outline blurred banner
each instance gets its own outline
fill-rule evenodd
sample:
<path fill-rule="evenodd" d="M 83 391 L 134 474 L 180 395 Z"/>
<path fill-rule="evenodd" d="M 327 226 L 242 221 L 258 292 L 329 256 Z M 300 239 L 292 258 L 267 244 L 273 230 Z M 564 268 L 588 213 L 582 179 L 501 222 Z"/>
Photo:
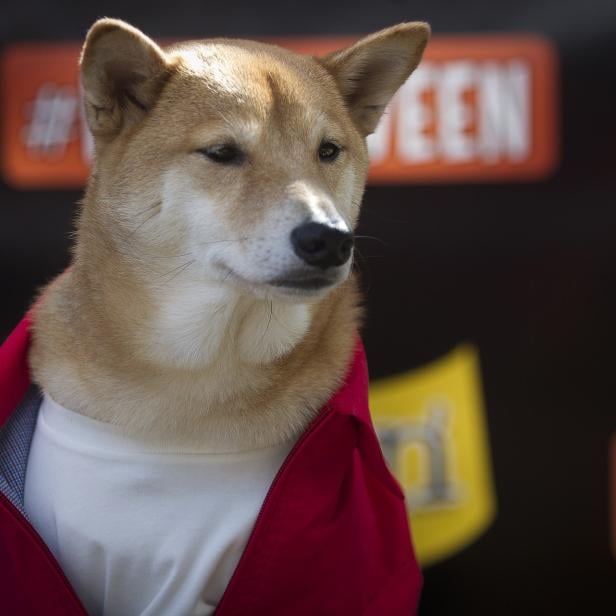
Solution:
<path fill-rule="evenodd" d="M 370 182 L 401 183 L 461 181 L 527 181 L 549 177 L 558 161 L 556 94 L 557 70 L 554 50 L 546 40 L 536 36 L 475 36 L 436 37 L 430 42 L 424 60 L 411 79 L 401 88 L 376 132 L 369 140 L 372 163 Z M 93 148 L 79 104 L 78 44 L 36 44 L 17 44 L 4 51 L 1 64 L 3 89 L 2 114 L 3 173 L 7 182 L 18 188 L 52 188 L 79 187 L 86 181 Z M 321 55 L 352 43 L 356 39 L 350 38 L 277 39 L 266 40 L 301 52 Z"/>
<path fill-rule="evenodd" d="M 369 142 L 372 164 L 357 234 L 357 260 L 367 305 L 364 338 L 372 378 L 370 396 L 374 420 L 388 464 L 405 490 L 414 540 L 425 578 L 419 616 L 616 615 L 616 413 L 614 409 L 614 349 L 616 345 L 616 159 L 614 155 L 616 91 L 614 87 L 616 3 L 612 0 L 523 0 L 517 2 L 421 0 L 417 3 L 235 2 L 233 8 L 189 0 L 163 11 L 140 2 L 62 3 L 62 11 L 38 0 L 7 4 L 0 31 L 0 250 L 4 256 L 1 325 L 8 334 L 42 286 L 69 265 L 73 222 L 94 149 L 81 112 L 78 59 L 86 29 L 102 14 L 124 18 L 164 44 L 197 36 L 238 36 L 278 44 L 302 53 L 324 55 L 380 28 L 411 19 L 430 21 L 434 33 L 420 67 L 401 89 Z"/>
<path fill-rule="evenodd" d="M 488 440 L 482 398 L 479 362 L 476 350 L 470 346 L 460 346 L 445 357 L 422 368 L 370 383 L 370 402 L 372 414 L 386 460 L 403 487 L 409 509 L 415 549 L 422 566 L 444 559 L 468 545 L 487 528 L 494 517 L 496 508 Z"/>

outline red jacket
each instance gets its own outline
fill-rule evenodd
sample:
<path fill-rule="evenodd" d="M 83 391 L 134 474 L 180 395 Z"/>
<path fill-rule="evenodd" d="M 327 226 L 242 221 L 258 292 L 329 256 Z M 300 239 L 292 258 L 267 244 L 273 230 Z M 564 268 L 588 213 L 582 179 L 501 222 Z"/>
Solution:
<path fill-rule="evenodd" d="M 413 553 L 403 495 L 384 462 L 370 417 L 367 401 L 368 376 L 364 352 L 360 342 L 345 382 L 290 452 L 270 488 L 244 552 L 216 612 L 217 616 L 238 615 L 298 616 L 339 615 L 409 616 L 415 613 L 421 585 L 421 575 Z M 13 494 L 13 499 L 0 491 L 0 613 L 12 615 L 84 615 L 84 608 L 48 548 L 21 512 Z M 11 443 L 10 418 L 30 385 L 27 362 L 29 320 L 25 318 L 0 348 L 0 434 L 0 473 L 11 473 L 10 457 L 20 451 L 24 461 L 30 444 Z"/>

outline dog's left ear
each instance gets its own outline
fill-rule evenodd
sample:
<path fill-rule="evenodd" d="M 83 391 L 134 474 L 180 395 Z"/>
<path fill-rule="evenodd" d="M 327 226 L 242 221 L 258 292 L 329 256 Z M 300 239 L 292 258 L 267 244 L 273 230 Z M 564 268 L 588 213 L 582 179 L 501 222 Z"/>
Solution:
<path fill-rule="evenodd" d="M 86 117 L 91 131 L 96 137 L 111 138 L 124 129 L 139 122 L 153 105 L 171 72 L 171 65 L 164 52 L 157 44 L 137 29 L 120 20 L 104 18 L 97 21 L 88 32 L 80 58 L 81 77 L 85 98 Z"/>
<path fill-rule="evenodd" d="M 364 136 L 371 134 L 375 130 L 379 120 L 387 105 L 395 93 L 418 65 L 430 35 L 430 26 L 422 22 L 410 22 L 400 24 L 377 32 L 360 40 L 350 47 L 340 50 L 318 59 L 334 77 L 342 94 L 346 101 L 356 126 Z"/>

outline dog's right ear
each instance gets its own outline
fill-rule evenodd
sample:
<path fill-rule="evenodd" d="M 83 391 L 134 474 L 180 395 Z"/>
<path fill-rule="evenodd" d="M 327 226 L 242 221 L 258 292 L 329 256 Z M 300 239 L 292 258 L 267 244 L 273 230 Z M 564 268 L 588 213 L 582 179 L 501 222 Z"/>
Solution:
<path fill-rule="evenodd" d="M 135 28 L 120 20 L 104 18 L 97 21 L 88 32 L 80 57 L 81 78 L 84 91 L 86 117 L 90 128 L 95 137 L 112 138 L 122 130 L 139 122 L 147 113 L 154 103 L 171 72 L 171 65 L 164 52 L 156 43 Z"/>

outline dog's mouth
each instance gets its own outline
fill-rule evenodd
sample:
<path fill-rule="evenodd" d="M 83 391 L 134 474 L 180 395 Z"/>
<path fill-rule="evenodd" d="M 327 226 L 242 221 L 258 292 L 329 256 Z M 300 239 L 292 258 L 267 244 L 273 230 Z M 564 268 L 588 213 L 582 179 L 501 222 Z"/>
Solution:
<path fill-rule="evenodd" d="M 296 273 L 272 280 L 268 283 L 275 287 L 292 290 L 305 291 L 318 291 L 329 287 L 340 281 L 339 276 L 323 274 L 305 273 Z"/>
<path fill-rule="evenodd" d="M 249 280 L 239 274 L 231 268 L 219 262 L 218 267 L 224 273 L 223 280 L 232 280 L 236 283 L 259 292 L 258 289 L 274 288 L 285 294 L 298 295 L 304 295 L 317 294 L 341 282 L 345 278 L 340 271 L 324 272 L 316 272 L 309 270 L 300 270 L 290 271 L 279 277 L 265 281 L 258 282 Z"/>

